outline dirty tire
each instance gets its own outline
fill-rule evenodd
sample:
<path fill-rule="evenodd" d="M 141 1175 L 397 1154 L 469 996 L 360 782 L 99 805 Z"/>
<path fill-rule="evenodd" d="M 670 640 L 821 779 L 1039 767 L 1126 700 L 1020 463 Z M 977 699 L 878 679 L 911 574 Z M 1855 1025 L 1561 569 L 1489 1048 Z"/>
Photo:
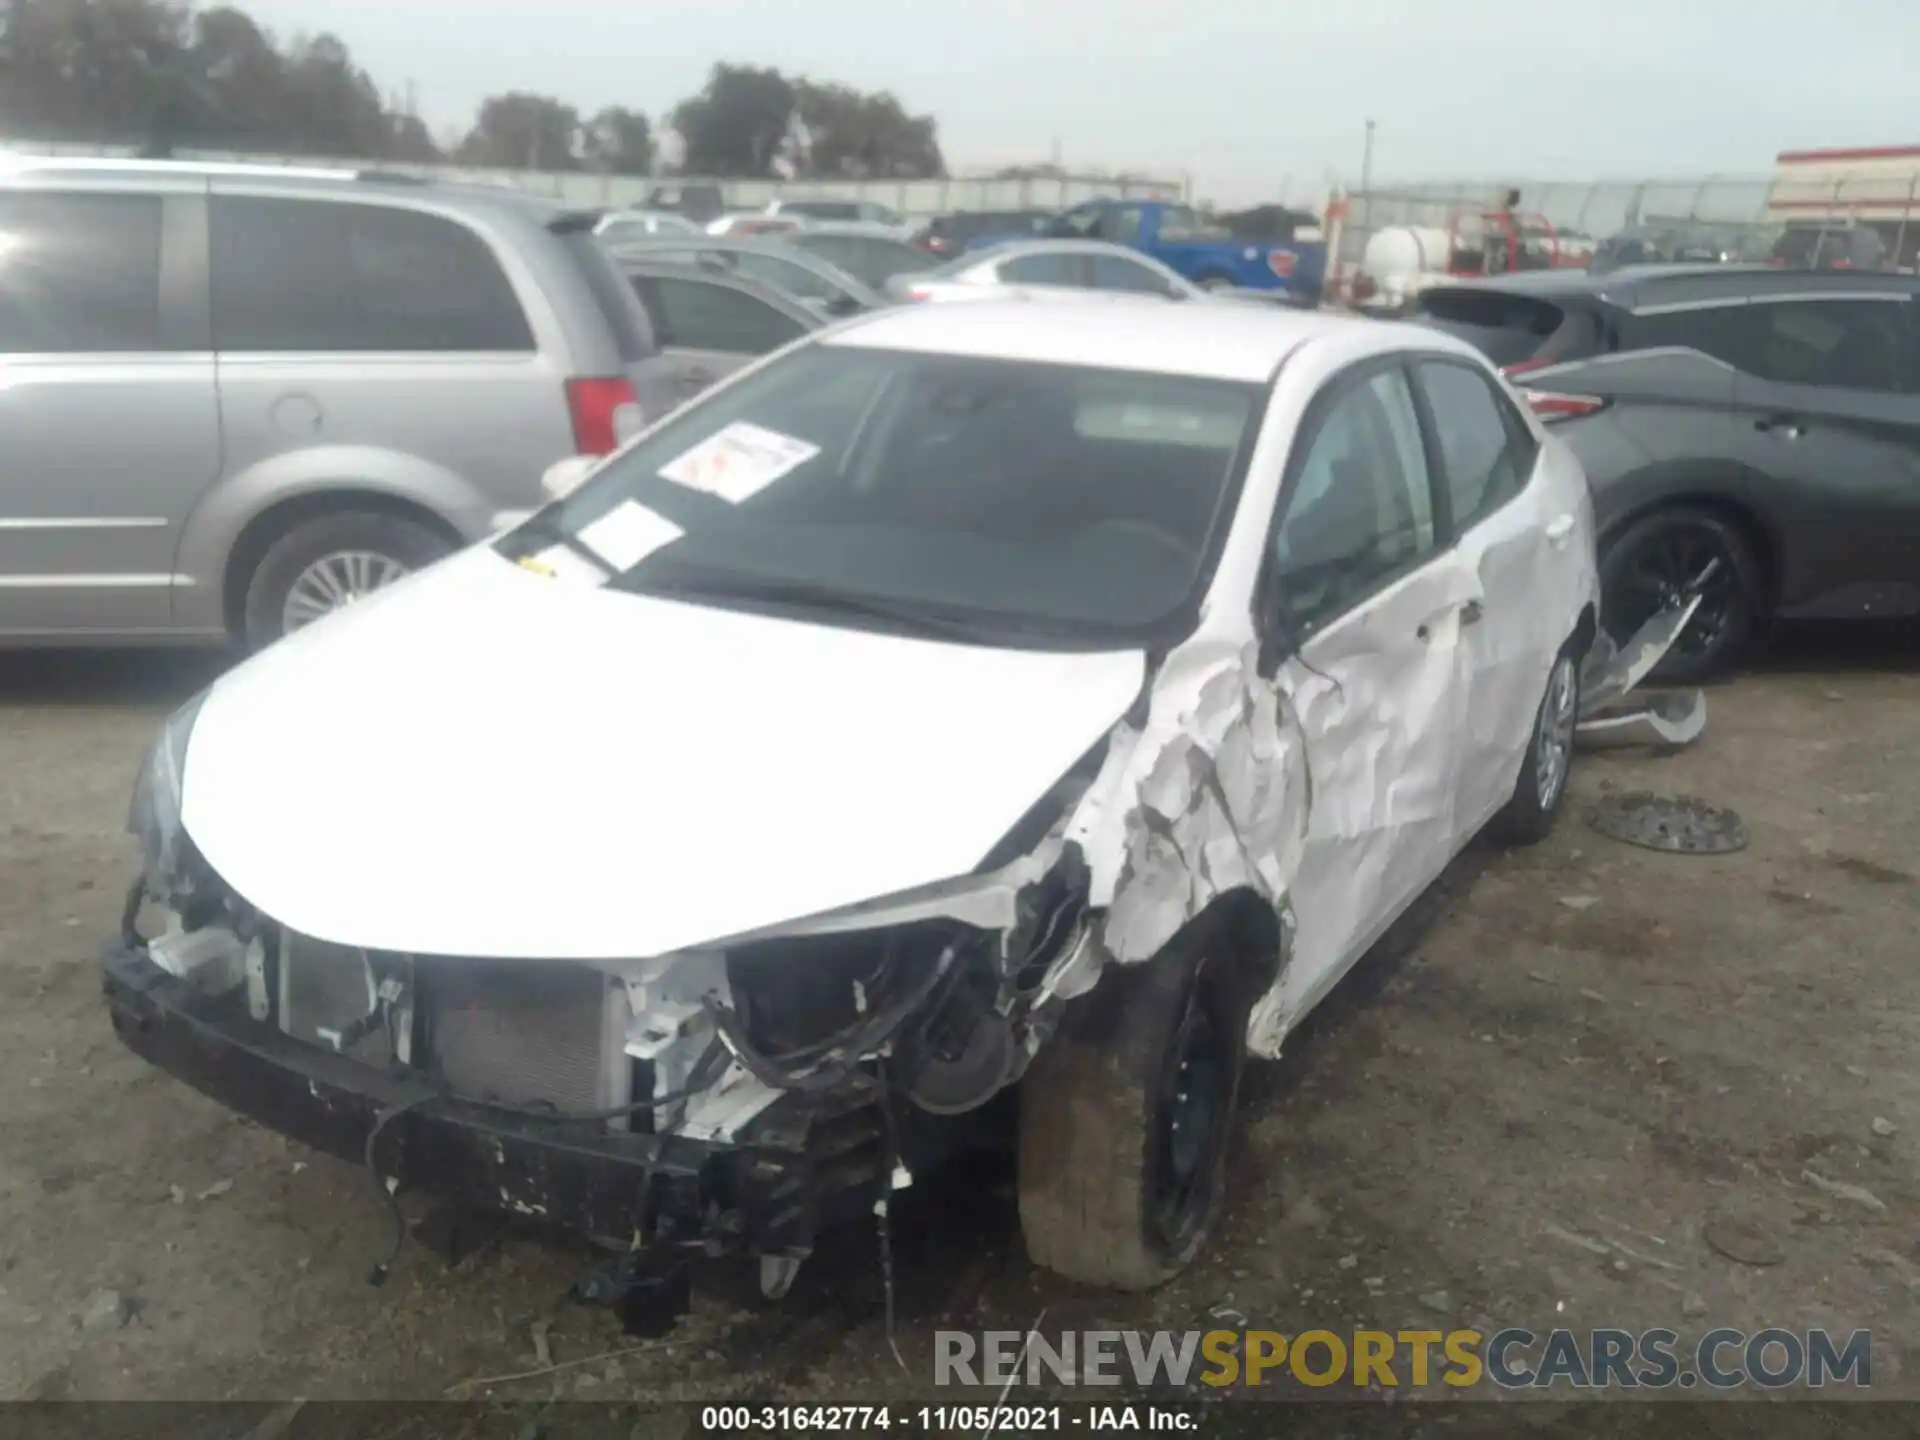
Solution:
<path fill-rule="evenodd" d="M 1535 715 L 1528 745 L 1512 795 L 1489 827 L 1497 842 L 1513 847 L 1539 843 L 1551 833 L 1566 802 L 1574 739 L 1569 731 L 1561 771 L 1549 798 L 1542 800 L 1542 777 L 1549 764 L 1547 714 L 1556 699 L 1556 687 L 1563 682 L 1571 684 L 1571 701 L 1576 717 L 1579 705 L 1581 657 L 1571 643 L 1557 655 Z"/>
<path fill-rule="evenodd" d="M 1185 1267 L 1202 1246 L 1224 1202 L 1227 1142 L 1245 1051 L 1245 1033 L 1252 996 L 1224 931 L 1206 926 L 1175 941 L 1150 963 L 1111 967 L 1093 992 L 1071 1003 L 1060 1028 L 1036 1058 L 1021 1084 L 1018 1148 L 1019 1207 L 1023 1237 L 1032 1262 L 1075 1281 L 1125 1290 L 1145 1290 L 1168 1280 Z M 1182 1223 L 1168 1225 L 1155 1204 L 1156 1180 L 1173 1172 L 1169 1145 L 1170 1101 L 1190 1005 L 1223 1043 L 1206 1093 L 1217 1097 L 1218 1114 L 1205 1155 L 1194 1167 L 1196 1199 L 1183 1209 Z"/>
<path fill-rule="evenodd" d="M 1723 674 L 1741 659 L 1759 636 L 1765 609 L 1765 586 L 1761 565 L 1752 543 L 1738 523 L 1717 511 L 1693 505 L 1675 505 L 1656 509 L 1635 519 L 1606 541 L 1600 559 L 1602 598 L 1617 592 L 1639 562 L 1667 545 L 1690 544 L 1718 554 L 1728 573 L 1726 585 L 1710 592 L 1710 599 L 1722 605 L 1724 620 L 1710 643 L 1697 647 L 1689 646 L 1686 635 L 1651 671 L 1649 682 L 1671 685 L 1691 685 Z M 1618 632 L 1633 628 L 1611 613 L 1604 613 L 1603 623 L 1616 643 L 1624 645 L 1631 635 Z"/>
<path fill-rule="evenodd" d="M 335 552 L 367 552 L 394 560 L 413 571 L 444 557 L 455 547 L 445 536 L 419 522 L 397 516 L 362 510 L 344 510 L 325 513 L 297 522 L 261 555 L 246 583 L 242 638 L 250 651 L 262 648 L 283 636 L 283 614 L 291 588 L 308 566 Z"/>

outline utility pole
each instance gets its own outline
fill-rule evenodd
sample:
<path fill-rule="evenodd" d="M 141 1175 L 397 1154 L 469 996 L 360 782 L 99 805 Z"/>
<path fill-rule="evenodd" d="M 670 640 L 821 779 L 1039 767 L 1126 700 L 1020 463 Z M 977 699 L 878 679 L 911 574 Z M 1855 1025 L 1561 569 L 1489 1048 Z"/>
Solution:
<path fill-rule="evenodd" d="M 1365 122 L 1365 129 L 1360 184 L 1362 199 L 1362 210 L 1360 222 L 1363 237 L 1370 235 L 1371 178 L 1376 121 L 1369 117 Z"/>

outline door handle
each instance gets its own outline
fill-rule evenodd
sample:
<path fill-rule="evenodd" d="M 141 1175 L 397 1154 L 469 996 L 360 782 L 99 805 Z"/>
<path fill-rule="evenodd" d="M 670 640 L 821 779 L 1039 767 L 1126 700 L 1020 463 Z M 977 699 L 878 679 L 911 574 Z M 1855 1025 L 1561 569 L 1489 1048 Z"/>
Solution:
<path fill-rule="evenodd" d="M 1480 599 L 1470 599 L 1463 604 L 1459 613 L 1462 626 L 1478 623 L 1484 616 L 1484 607 Z"/>
<path fill-rule="evenodd" d="M 1806 427 L 1789 417 L 1783 416 L 1773 416 L 1754 421 L 1754 428 L 1761 433 L 1772 434 L 1788 440 L 1797 440 L 1806 433 Z"/>
<path fill-rule="evenodd" d="M 1575 520 L 1573 515 L 1564 513 L 1556 517 L 1545 526 L 1544 533 L 1550 544 L 1556 549 L 1564 548 L 1574 528 Z"/>

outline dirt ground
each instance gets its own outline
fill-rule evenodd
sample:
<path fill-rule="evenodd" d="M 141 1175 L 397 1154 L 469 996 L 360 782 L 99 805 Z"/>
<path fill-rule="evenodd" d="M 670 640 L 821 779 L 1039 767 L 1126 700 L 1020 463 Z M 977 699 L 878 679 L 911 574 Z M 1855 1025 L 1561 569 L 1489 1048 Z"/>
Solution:
<path fill-rule="evenodd" d="M 438 1397 L 458 1383 L 536 1369 L 535 1328 L 561 1370 L 469 1388 L 508 1398 L 872 1398 L 879 1387 L 926 1394 L 935 1327 L 1022 1329 L 1045 1309 L 1045 1328 L 1388 1328 L 1627 1326 L 1872 1329 L 1875 1391 L 1920 1394 L 1914 1290 L 1920 1269 L 1920 642 L 1902 633 L 1792 635 L 1752 674 L 1712 692 L 1709 735 L 1690 752 L 1587 757 L 1575 770 L 1575 809 L 1536 851 L 1467 853 L 1396 943 L 1382 947 L 1249 1087 L 1225 1226 L 1192 1272 L 1148 1297 L 1088 1292 L 1034 1273 L 1020 1252 L 1008 1175 L 985 1168 L 911 1191 L 897 1218 L 896 1335 L 906 1375 L 889 1352 L 877 1244 L 857 1231 L 808 1265 L 784 1307 L 754 1307 L 720 1275 L 670 1340 L 635 1350 L 608 1313 L 563 1300 L 582 1257 L 536 1236 L 511 1236 L 452 1268 L 414 1244 L 382 1290 L 364 1278 L 390 1241 L 389 1218 L 365 1172 L 304 1151 L 204 1100 L 121 1050 L 102 1011 L 94 954 L 114 929 L 131 855 L 122 827 L 134 765 L 163 714 L 207 679 L 212 662 L 176 656 L 0 656 L 0 1396 L 111 1398 Z M 1737 808 L 1752 828 L 1752 847 L 1732 857 L 1669 857 L 1602 839 L 1580 817 L 1609 788 L 1691 793 Z M 126 1324 L 84 1329 L 81 1316 L 99 1289 L 118 1290 L 133 1312 Z"/>

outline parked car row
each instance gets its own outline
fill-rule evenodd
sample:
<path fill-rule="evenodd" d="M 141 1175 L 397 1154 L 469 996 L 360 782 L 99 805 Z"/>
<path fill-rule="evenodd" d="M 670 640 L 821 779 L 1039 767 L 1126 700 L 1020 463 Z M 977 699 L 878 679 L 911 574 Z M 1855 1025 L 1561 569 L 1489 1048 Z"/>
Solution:
<path fill-rule="evenodd" d="M 507 189 L 458 187 L 351 171 L 13 157 L 0 177 L 0 563 L 0 639 L 15 642 L 274 640 L 493 530 L 536 504 L 541 470 L 565 453 L 605 454 L 674 404 L 673 381 L 640 303 L 591 232 L 598 218 Z"/>
<path fill-rule="evenodd" d="M 1415 319 L 1469 341 L 1507 373 L 1584 464 L 1599 516 L 1607 629 L 1621 637 L 1690 587 L 1704 592 L 1703 606 L 1659 671 L 1664 679 L 1695 679 L 1727 668 L 1773 618 L 1875 618 L 1920 616 L 1920 277 L 1868 271 L 1717 264 L 1633 267 L 1601 275 L 1553 272 L 1429 288 L 1417 300 Z"/>

